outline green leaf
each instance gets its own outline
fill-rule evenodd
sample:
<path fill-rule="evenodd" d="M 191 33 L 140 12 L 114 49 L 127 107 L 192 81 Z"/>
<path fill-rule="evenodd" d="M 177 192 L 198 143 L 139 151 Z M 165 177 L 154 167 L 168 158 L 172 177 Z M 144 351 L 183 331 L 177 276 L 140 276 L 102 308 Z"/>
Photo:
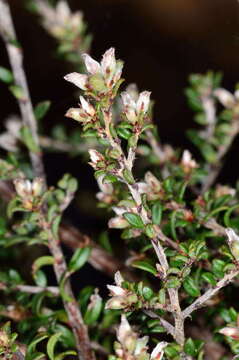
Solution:
<path fill-rule="evenodd" d="M 54 360 L 55 358 L 54 354 L 55 348 L 55 346 L 61 336 L 61 333 L 57 333 L 53 335 L 52 335 L 48 341 L 47 344 L 47 355 L 49 356 L 50 360 Z"/>
<path fill-rule="evenodd" d="M 185 342 L 184 349 L 185 353 L 189 355 L 194 357 L 196 355 L 197 351 L 196 347 L 192 339 L 190 337 L 188 340 L 187 338 L 186 344 Z"/>
<path fill-rule="evenodd" d="M 44 333 L 40 333 L 42 334 L 37 335 L 29 345 L 28 344 L 27 351 L 27 356 L 34 352 L 36 351 L 36 345 L 47 338 L 48 338 L 48 335 Z M 28 360 L 28 359 L 26 356 L 26 360 Z"/>
<path fill-rule="evenodd" d="M 46 114 L 48 111 L 50 107 L 51 103 L 50 101 L 44 101 L 39 103 L 35 106 L 34 111 L 35 118 L 38 120 L 41 120 Z"/>
<path fill-rule="evenodd" d="M 191 296 L 196 297 L 200 296 L 200 291 L 195 281 L 192 277 L 188 277 L 184 279 L 183 286 L 186 292 Z"/>
<path fill-rule="evenodd" d="M 25 100 L 25 95 L 23 90 L 20 86 L 16 85 L 12 85 L 8 87 L 10 88 L 9 89 L 14 96 L 16 98 L 20 100 Z"/>
<path fill-rule="evenodd" d="M 152 220 L 153 224 L 160 225 L 162 217 L 163 208 L 162 204 L 158 201 L 153 205 L 152 210 Z"/>
<path fill-rule="evenodd" d="M 149 300 L 153 297 L 154 293 L 152 289 L 148 287 L 145 286 L 145 288 L 144 286 L 142 292 L 144 299 L 148 301 Z"/>
<path fill-rule="evenodd" d="M 151 273 L 151 274 L 156 275 L 157 273 L 157 271 L 154 266 L 153 266 L 147 262 L 145 261 L 135 261 L 132 265 L 132 266 L 140 269 Z"/>
<path fill-rule="evenodd" d="M 46 287 L 47 285 L 47 279 L 45 273 L 41 270 L 39 270 L 34 273 L 34 279 L 37 285 L 42 287 Z"/>
<path fill-rule="evenodd" d="M 4 67 L 0 66 L 0 80 L 8 84 L 12 83 L 13 81 L 13 76 L 11 71 Z"/>
<path fill-rule="evenodd" d="M 102 299 L 101 297 L 97 295 L 92 295 L 96 297 L 95 298 L 93 301 L 93 308 L 91 303 L 90 306 L 89 305 L 84 316 L 84 321 L 86 325 L 92 325 L 96 322 L 99 317 L 100 316 L 103 305 Z"/>
<path fill-rule="evenodd" d="M 24 125 L 20 131 L 21 135 L 21 138 L 26 147 L 31 151 L 35 153 L 39 152 L 40 150 L 39 146 L 36 143 L 33 137 L 32 133 L 28 127 Z"/>
<path fill-rule="evenodd" d="M 209 272 L 206 272 L 202 274 L 202 278 L 207 282 L 212 285 L 215 286 L 216 284 L 217 283 L 215 278 L 213 274 Z"/>
<path fill-rule="evenodd" d="M 91 248 L 89 247 L 83 247 L 85 248 L 80 248 L 75 251 L 69 263 L 68 268 L 70 272 L 74 272 L 80 269 L 87 261 L 90 254 Z"/>
<path fill-rule="evenodd" d="M 169 277 L 166 283 L 166 287 L 169 288 L 176 288 L 180 287 L 181 283 L 179 279 L 178 278 L 174 276 L 175 277 L 171 276 L 173 277 Z"/>
<path fill-rule="evenodd" d="M 153 238 L 157 235 L 156 234 L 153 224 L 147 224 L 145 227 L 145 233 L 149 238 Z"/>
<path fill-rule="evenodd" d="M 39 258 L 33 263 L 32 269 L 33 267 L 33 273 L 35 273 L 42 267 L 48 265 L 52 265 L 54 264 L 54 260 L 53 256 L 43 256 Z"/>
<path fill-rule="evenodd" d="M 113 251 L 110 241 L 107 231 L 105 231 L 101 233 L 99 237 L 99 244 L 107 251 L 111 254 L 113 254 Z"/>
<path fill-rule="evenodd" d="M 136 214 L 128 212 L 123 214 L 124 218 L 128 221 L 130 225 L 136 228 L 141 228 L 141 230 L 145 226 L 140 216 Z"/>
<path fill-rule="evenodd" d="M 58 236 L 58 231 L 62 216 L 60 215 L 59 215 L 55 217 L 52 223 L 51 229 L 54 236 L 55 237 L 57 238 Z"/>

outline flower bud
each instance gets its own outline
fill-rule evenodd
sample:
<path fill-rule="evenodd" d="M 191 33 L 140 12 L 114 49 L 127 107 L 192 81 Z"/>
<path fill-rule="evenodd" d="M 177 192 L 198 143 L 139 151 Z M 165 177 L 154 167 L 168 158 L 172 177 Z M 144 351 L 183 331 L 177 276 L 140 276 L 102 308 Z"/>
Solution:
<path fill-rule="evenodd" d="M 35 197 L 37 197 L 41 195 L 43 191 L 44 183 L 43 179 L 38 177 L 34 179 L 32 183 L 32 195 Z"/>
<path fill-rule="evenodd" d="M 105 309 L 111 309 L 113 310 L 124 309 L 127 305 L 125 301 L 125 298 L 121 296 L 114 296 L 106 302 Z"/>
<path fill-rule="evenodd" d="M 32 186 L 30 181 L 25 179 L 19 178 L 14 180 L 14 183 L 17 194 L 22 198 L 32 195 Z"/>
<path fill-rule="evenodd" d="M 232 254 L 236 260 L 239 260 L 239 238 L 238 236 L 232 228 L 226 228 L 225 231 L 228 237 L 228 243 Z"/>
<path fill-rule="evenodd" d="M 168 344 L 167 342 L 163 341 L 159 343 L 158 343 L 156 347 L 153 350 L 151 354 L 150 360 L 161 360 L 164 354 L 164 349 Z"/>
<path fill-rule="evenodd" d="M 109 220 L 108 225 L 109 228 L 122 229 L 126 228 L 130 225 L 129 224 L 126 219 L 122 218 L 124 217 L 116 216 L 118 217 L 114 217 Z"/>
<path fill-rule="evenodd" d="M 214 94 L 218 99 L 221 103 L 221 104 L 227 108 L 231 109 L 235 104 L 235 100 L 233 95 L 228 91 L 222 88 L 219 88 L 214 91 Z"/>
<path fill-rule="evenodd" d="M 227 327 L 223 328 L 218 332 L 224 335 L 233 338 L 231 339 L 239 340 L 239 328 L 235 327 Z"/>

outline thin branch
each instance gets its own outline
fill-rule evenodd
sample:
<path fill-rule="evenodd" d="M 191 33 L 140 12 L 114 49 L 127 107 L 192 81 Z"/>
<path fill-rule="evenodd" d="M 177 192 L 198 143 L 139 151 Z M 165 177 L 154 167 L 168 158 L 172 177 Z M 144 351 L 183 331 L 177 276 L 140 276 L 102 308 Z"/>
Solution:
<path fill-rule="evenodd" d="M 161 325 L 164 327 L 168 334 L 173 335 L 171 336 L 175 337 L 175 333 L 174 326 L 169 323 L 169 322 L 165 320 L 157 314 L 154 312 L 150 310 L 144 310 L 143 312 L 150 317 L 154 319 L 158 319 Z"/>
<path fill-rule="evenodd" d="M 208 171 L 208 175 L 204 180 L 204 182 L 202 188 L 201 193 L 203 193 L 209 189 L 213 184 L 218 176 L 223 166 L 223 159 L 229 150 L 235 138 L 238 134 L 239 133 L 239 129 L 238 118 L 234 119 L 231 125 L 231 130 L 229 136 L 228 142 L 225 144 L 220 145 L 219 149 L 218 149 L 216 162 L 211 165 Z"/>
<path fill-rule="evenodd" d="M 201 296 L 185 309 L 183 310 L 182 314 L 185 320 L 185 318 L 186 318 L 194 311 L 205 305 L 206 301 L 207 301 L 212 297 L 222 288 L 228 285 L 239 273 L 239 269 L 237 268 L 236 268 L 225 275 L 216 285 L 216 286 L 208 290 Z"/>
<path fill-rule="evenodd" d="M 60 292 L 58 287 L 51 286 L 45 287 L 36 286 L 24 285 L 21 284 L 13 286 L 10 286 L 2 282 L 0 282 L 0 290 L 8 290 L 19 291 L 28 293 L 32 294 L 36 294 L 45 291 L 50 293 L 55 296 L 59 296 Z"/>
<path fill-rule="evenodd" d="M 14 78 L 15 84 L 21 88 L 23 95 L 18 98 L 18 103 L 20 108 L 22 120 L 24 125 L 28 127 L 31 133 L 33 140 L 38 147 L 39 143 L 37 132 L 37 125 L 32 106 L 30 95 L 26 78 L 23 66 L 23 54 L 22 49 L 18 46 L 17 39 L 9 7 L 7 1 L 3 0 L 0 0 L 0 33 L 5 43 L 6 48 L 12 69 Z M 30 151 L 30 156 L 33 168 L 34 175 L 45 179 L 45 174 L 40 151 L 34 152 Z"/>

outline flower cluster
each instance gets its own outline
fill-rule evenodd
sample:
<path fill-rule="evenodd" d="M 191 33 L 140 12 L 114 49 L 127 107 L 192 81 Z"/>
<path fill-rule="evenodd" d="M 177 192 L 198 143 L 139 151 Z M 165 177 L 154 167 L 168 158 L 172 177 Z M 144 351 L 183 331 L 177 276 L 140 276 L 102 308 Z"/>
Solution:
<path fill-rule="evenodd" d="M 38 198 L 42 195 L 44 188 L 44 183 L 42 178 L 35 178 L 31 183 L 31 181 L 27 179 L 18 178 L 14 180 L 14 182 L 15 188 L 18 196 L 20 197 L 23 207 L 28 210 L 32 210 L 33 205 L 35 200 L 40 199 Z"/>
<path fill-rule="evenodd" d="M 76 32 L 79 36 L 81 34 L 84 28 L 83 16 L 82 12 L 78 11 L 72 14 L 68 4 L 65 0 L 60 0 L 57 4 L 55 8 L 51 7 L 47 2 L 43 0 L 39 0 L 37 3 L 37 8 L 38 12 L 43 18 L 43 24 L 46 29 L 50 34 L 58 39 L 63 39 L 71 32 L 76 35 Z"/>
<path fill-rule="evenodd" d="M 116 286 L 114 285 L 107 285 L 108 289 L 109 289 L 112 296 L 112 298 L 107 301 L 106 305 L 106 309 L 124 309 L 129 308 L 138 301 L 138 298 L 136 294 L 122 287 L 122 283 L 125 281 L 118 270 L 115 275 L 115 280 Z"/>
<path fill-rule="evenodd" d="M 129 323 L 124 315 L 122 315 L 120 325 L 117 332 L 117 338 L 118 342 L 115 342 L 114 348 L 118 359 L 133 360 L 162 360 L 164 353 L 164 349 L 167 345 L 167 342 L 161 342 L 156 345 L 151 354 L 148 352 L 148 348 L 147 344 L 150 339 L 146 336 L 140 338 L 132 329 Z"/>
<path fill-rule="evenodd" d="M 123 62 L 120 60 L 116 60 L 115 56 L 115 52 L 114 48 L 108 49 L 103 56 L 101 63 L 94 60 L 90 55 L 86 54 L 82 55 L 88 74 L 82 74 L 74 72 L 69 74 L 64 77 L 66 80 L 72 83 L 81 89 L 87 91 L 96 98 L 104 98 L 105 96 L 110 94 L 112 99 L 116 94 L 114 88 L 116 91 L 122 74 Z"/>

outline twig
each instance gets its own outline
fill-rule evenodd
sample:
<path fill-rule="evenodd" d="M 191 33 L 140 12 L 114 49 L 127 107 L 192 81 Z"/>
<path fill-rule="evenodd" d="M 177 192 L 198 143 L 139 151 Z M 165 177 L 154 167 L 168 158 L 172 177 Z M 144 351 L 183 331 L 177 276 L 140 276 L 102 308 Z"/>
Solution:
<path fill-rule="evenodd" d="M 0 290 L 8 290 L 19 291 L 28 293 L 32 294 L 36 294 L 44 291 L 48 292 L 55 296 L 59 296 L 60 292 L 58 287 L 51 286 L 47 287 L 34 286 L 26 285 L 21 285 L 21 284 L 13 286 L 9 286 L 6 284 L 2 282 L 0 282 Z"/>
<path fill-rule="evenodd" d="M 158 319 L 161 325 L 164 327 L 168 334 L 172 335 L 174 338 L 175 334 L 174 326 L 169 323 L 169 322 L 165 320 L 157 314 L 154 312 L 150 310 L 144 310 L 143 312 L 150 317 L 154 319 Z"/>
<path fill-rule="evenodd" d="M 15 84 L 21 88 L 23 95 L 18 98 L 18 103 L 20 108 L 22 120 L 24 125 L 28 127 L 31 133 L 33 140 L 38 147 L 39 143 L 37 132 L 37 124 L 34 115 L 30 96 L 26 78 L 25 73 L 23 67 L 23 54 L 22 50 L 17 43 L 17 39 L 8 4 L 5 0 L 0 0 L 0 33 L 5 43 L 6 48 L 12 69 L 15 82 Z M 33 168 L 34 175 L 45 179 L 45 174 L 40 151 L 34 152 L 30 151 L 30 156 Z"/>
<path fill-rule="evenodd" d="M 88 262 L 96 269 L 103 272 L 112 278 L 116 271 L 120 270 L 126 279 L 136 281 L 137 279 L 136 275 L 126 266 L 119 260 L 107 252 L 101 247 L 86 235 L 82 234 L 79 230 L 74 227 L 70 225 L 66 225 L 62 224 L 60 228 L 60 238 L 63 243 L 72 249 L 76 249 L 81 247 L 88 243 L 92 248 L 90 256 Z"/>
<path fill-rule="evenodd" d="M 209 189 L 213 184 L 218 176 L 223 166 L 223 161 L 222 161 L 224 157 L 229 150 L 235 138 L 238 134 L 239 130 L 238 117 L 232 120 L 231 129 L 229 136 L 228 142 L 226 144 L 220 145 L 217 155 L 217 157 L 216 162 L 211 165 L 208 171 L 209 172 L 208 176 L 204 179 L 204 182 L 201 191 L 201 193 L 203 193 Z"/>
<path fill-rule="evenodd" d="M 185 309 L 183 310 L 182 314 L 185 320 L 192 312 L 203 306 L 204 306 L 205 302 L 215 295 L 219 290 L 229 284 L 233 279 L 235 277 L 239 274 L 239 269 L 237 268 L 231 271 L 224 276 L 216 285 L 216 286 L 208 290 L 201 296 L 197 299 L 189 306 Z"/>

